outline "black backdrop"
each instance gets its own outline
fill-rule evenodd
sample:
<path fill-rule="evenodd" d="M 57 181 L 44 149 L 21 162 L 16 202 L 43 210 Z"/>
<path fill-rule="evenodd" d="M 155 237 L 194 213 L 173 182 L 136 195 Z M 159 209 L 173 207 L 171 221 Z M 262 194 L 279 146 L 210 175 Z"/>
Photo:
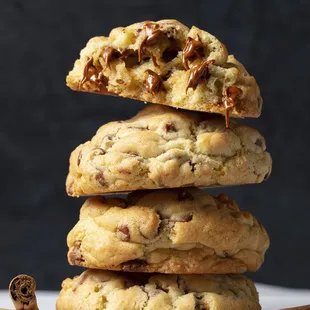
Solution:
<path fill-rule="evenodd" d="M 257 281 L 295 287 L 310 287 L 310 257 L 309 159 L 309 143 L 310 81 L 309 77 L 310 33 L 310 1 L 272 0 L 180 1 L 158 0 L 119 0 L 115 1 L 79 0 L 0 0 L 1 79 L 0 142 L 1 150 L 0 157 L 2 204 L 0 211 L 0 288 L 5 288 L 14 275 L 24 272 L 33 275 L 37 280 L 39 289 L 58 289 L 63 278 L 77 274 L 80 270 L 67 264 L 65 239 L 68 232 L 77 220 L 79 209 L 84 199 L 67 198 L 64 187 L 70 152 L 79 144 L 91 137 L 100 125 L 108 121 L 127 118 L 143 107 L 143 103 L 69 91 L 64 82 L 66 73 L 72 66 L 80 50 L 89 38 L 96 35 L 107 35 L 111 28 L 143 20 L 156 20 L 166 18 L 175 18 L 190 26 L 194 24 L 218 36 L 258 80 L 264 99 L 262 118 L 244 121 L 259 129 L 266 138 L 268 147 L 274 159 L 273 175 L 263 184 L 228 188 L 224 190 L 238 201 L 241 208 L 250 210 L 266 226 L 271 238 L 271 247 L 267 254 L 265 263 L 258 273 L 250 275 Z"/>

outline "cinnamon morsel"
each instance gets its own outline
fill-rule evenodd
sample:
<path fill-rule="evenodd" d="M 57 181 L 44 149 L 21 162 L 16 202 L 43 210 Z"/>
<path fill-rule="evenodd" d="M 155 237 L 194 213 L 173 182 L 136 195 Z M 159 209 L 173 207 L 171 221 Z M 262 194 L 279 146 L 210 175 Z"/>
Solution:
<path fill-rule="evenodd" d="M 188 82 L 186 89 L 186 94 L 189 88 L 193 88 L 191 89 L 195 90 L 200 82 L 204 79 L 208 79 L 209 75 L 209 71 L 208 67 L 209 65 L 214 63 L 216 61 L 212 60 L 206 60 L 194 66 L 191 70 Z"/>
<path fill-rule="evenodd" d="M 9 285 L 9 293 L 12 301 L 16 309 L 17 310 L 39 310 L 37 303 L 35 292 L 36 288 L 36 281 L 30 276 L 23 274 L 21 274 L 12 279 Z"/>

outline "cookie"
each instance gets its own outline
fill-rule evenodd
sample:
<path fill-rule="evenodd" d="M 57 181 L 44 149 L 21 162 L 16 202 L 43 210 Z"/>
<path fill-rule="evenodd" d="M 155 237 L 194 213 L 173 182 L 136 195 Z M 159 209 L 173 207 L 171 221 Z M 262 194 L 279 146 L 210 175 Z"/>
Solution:
<path fill-rule="evenodd" d="M 139 191 L 129 194 L 127 199 L 93 197 L 87 200 L 81 209 L 80 220 L 68 235 L 67 240 L 69 249 L 68 258 L 70 264 L 91 268 L 110 270 L 120 270 L 128 272 L 153 272 L 177 274 L 231 274 L 257 270 L 263 262 L 265 253 L 269 245 L 269 238 L 265 230 L 249 212 L 239 210 L 237 204 L 224 194 L 214 197 L 197 188 L 146 191 Z"/>
<path fill-rule="evenodd" d="M 260 183 L 270 175 L 272 163 L 269 153 L 265 152 L 266 147 L 264 138 L 256 130 L 232 121 L 230 127 L 226 130 L 223 116 L 212 114 L 177 110 L 166 106 L 158 105 L 149 105 L 134 117 L 126 121 L 111 122 L 101 127 L 90 141 L 77 147 L 71 155 L 70 160 L 69 174 L 66 181 L 67 193 L 71 196 L 95 195 L 108 192 L 129 191 L 141 189 L 171 188 L 180 187 L 198 186 L 207 187 L 212 186 Z"/>
<path fill-rule="evenodd" d="M 113 29 L 108 37 L 95 37 L 90 40 L 80 54 L 80 59 L 75 62 L 74 67 L 67 77 L 67 84 L 71 89 L 107 95 L 118 95 L 124 97 L 191 110 L 216 113 L 236 117 L 257 117 L 261 114 L 262 101 L 259 88 L 255 80 L 237 60 L 232 55 L 228 55 L 226 48 L 216 37 L 194 26 L 190 29 L 175 20 L 162 20 L 157 22 L 147 21 L 134 24 L 127 27 L 120 27 Z"/>
<path fill-rule="evenodd" d="M 95 270 L 87 270 L 79 276 L 72 279 L 67 279 L 63 281 L 61 290 L 56 307 L 57 310 L 74 310 L 78 309 L 89 310 L 156 310 L 160 309 L 165 310 L 216 310 L 223 309 L 246 310 L 257 310 L 261 309 L 258 298 L 258 294 L 252 281 L 242 276 L 212 275 L 157 275 L 142 277 L 138 274 L 126 274 Z"/>

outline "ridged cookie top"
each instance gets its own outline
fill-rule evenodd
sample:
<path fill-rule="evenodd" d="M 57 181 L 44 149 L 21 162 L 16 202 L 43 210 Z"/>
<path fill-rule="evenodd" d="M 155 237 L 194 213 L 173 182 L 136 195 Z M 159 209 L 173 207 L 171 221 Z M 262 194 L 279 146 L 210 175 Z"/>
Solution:
<path fill-rule="evenodd" d="M 232 55 L 228 56 L 226 48 L 216 37 L 194 26 L 190 29 L 175 20 L 163 20 L 158 22 L 148 21 L 134 24 L 127 27 L 120 27 L 113 29 L 108 37 L 93 37 L 81 52 L 81 58 L 75 62 L 74 68 L 67 77 L 67 85 L 74 90 L 88 91 L 103 94 L 111 94 L 185 109 L 225 114 L 228 118 L 230 113 L 236 117 L 257 117 L 261 114 L 262 100 L 259 89 L 255 80 Z"/>
<path fill-rule="evenodd" d="M 74 196 L 98 194 L 106 192 L 161 188 L 168 188 L 188 186 L 203 186 L 230 185 L 262 182 L 271 172 L 271 157 L 266 151 L 265 139 L 256 130 L 232 121 L 229 129 L 225 129 L 225 123 L 223 117 L 204 113 L 191 112 L 158 105 L 150 105 L 141 111 L 134 117 L 126 121 L 111 122 L 101 127 L 91 141 L 81 145 L 71 154 L 70 163 L 70 169 L 67 181 L 67 194 Z"/>
<path fill-rule="evenodd" d="M 69 248 L 68 256 L 70 263 L 92 268 L 130 271 L 176 273 L 239 273 L 247 271 L 257 271 L 264 259 L 264 255 L 269 245 L 269 239 L 265 230 L 249 212 L 239 210 L 237 204 L 225 195 L 213 197 L 202 190 L 197 188 L 175 189 L 133 192 L 127 199 L 110 199 L 99 197 L 88 199 L 81 210 L 80 220 L 69 234 L 67 239 Z"/>
<path fill-rule="evenodd" d="M 210 275 L 206 276 L 190 275 L 156 275 L 149 277 L 142 277 L 136 274 L 132 275 L 95 270 L 87 270 L 78 277 L 71 279 L 66 279 L 63 283 L 59 298 L 57 302 L 57 310 L 74 310 L 78 309 L 89 310 L 152 310 L 156 309 L 171 310 L 212 310 L 227 309 L 242 310 L 247 309 L 256 310 L 261 309 L 258 300 L 258 295 L 255 287 L 252 281 L 242 276 Z"/>

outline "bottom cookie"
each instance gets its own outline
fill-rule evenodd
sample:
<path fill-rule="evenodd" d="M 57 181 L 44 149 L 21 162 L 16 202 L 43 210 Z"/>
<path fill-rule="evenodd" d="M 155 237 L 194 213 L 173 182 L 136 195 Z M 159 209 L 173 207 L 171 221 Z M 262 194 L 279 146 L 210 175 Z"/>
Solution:
<path fill-rule="evenodd" d="M 67 279 L 63 281 L 61 290 L 56 307 L 57 310 L 74 310 L 78 309 L 89 310 L 168 310 L 172 309 L 183 310 L 214 310 L 229 309 L 240 310 L 261 309 L 258 299 L 258 294 L 253 282 L 243 276 L 211 275 L 158 275 L 138 274 L 134 273 L 128 274 L 89 269 L 73 279 Z"/>

